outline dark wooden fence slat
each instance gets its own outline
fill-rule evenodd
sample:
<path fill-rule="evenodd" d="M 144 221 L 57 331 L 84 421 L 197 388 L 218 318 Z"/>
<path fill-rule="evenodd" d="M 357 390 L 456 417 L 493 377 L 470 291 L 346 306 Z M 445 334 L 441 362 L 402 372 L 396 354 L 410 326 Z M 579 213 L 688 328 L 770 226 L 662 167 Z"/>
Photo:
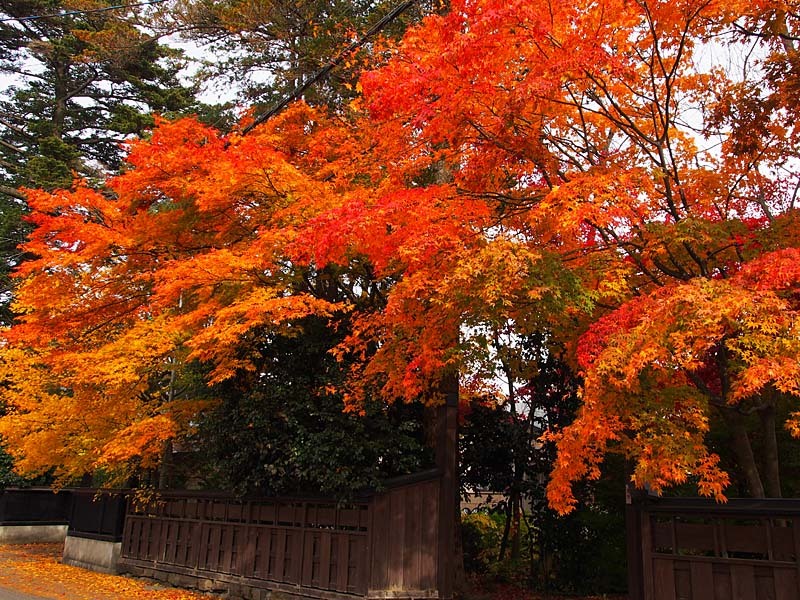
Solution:
<path fill-rule="evenodd" d="M 407 517 L 405 509 L 405 488 L 390 491 L 390 506 L 389 517 L 392 542 L 389 546 L 388 563 L 388 584 L 390 589 L 404 589 L 403 556 L 403 550 L 406 542 L 405 537 L 406 530 L 405 521 Z"/>
<path fill-rule="evenodd" d="M 665 558 L 659 558 L 653 561 L 653 578 L 654 600 L 676 600 L 675 590 L 674 563 L 671 559 Z"/>
<path fill-rule="evenodd" d="M 797 600 L 798 582 L 796 572 L 791 569 L 775 569 L 774 574 L 775 600 Z"/>
<path fill-rule="evenodd" d="M 165 524 L 164 520 L 153 520 L 150 529 L 151 531 L 148 539 L 147 552 L 146 554 L 147 560 L 155 561 L 158 555 L 158 551 L 161 543 L 162 535 L 162 529 Z"/>
<path fill-rule="evenodd" d="M 274 573 L 276 581 L 285 582 L 286 580 L 285 556 L 286 542 L 286 530 L 282 528 L 276 531 L 276 535 L 274 540 L 275 546 L 275 569 Z"/>
<path fill-rule="evenodd" d="M 655 600 L 653 586 L 653 565 L 652 554 L 654 550 L 652 535 L 652 517 L 648 512 L 643 512 L 641 520 L 641 545 L 644 554 L 644 558 L 642 568 L 642 575 L 644 584 L 644 600 Z"/>
<path fill-rule="evenodd" d="M 726 565 L 720 565 L 718 569 L 713 569 L 714 579 L 714 600 L 732 600 L 733 595 L 730 569 L 730 565 L 724 564 Z"/>
<path fill-rule="evenodd" d="M 238 525 L 229 526 L 223 528 L 223 536 L 224 542 L 222 546 L 222 571 L 228 573 L 238 574 L 237 557 L 236 549 L 237 547 L 237 541 Z M 239 514 L 241 511 L 241 506 L 237 506 Z"/>
<path fill-rule="evenodd" d="M 319 545 L 319 564 L 318 587 L 325 589 L 330 589 L 331 556 L 332 534 L 328 531 L 324 531 L 320 534 Z"/>
<path fill-rule="evenodd" d="M 362 595 L 366 593 L 368 584 L 365 571 L 362 567 L 365 561 L 365 547 L 364 539 L 359 537 L 352 536 L 348 538 L 349 549 L 348 572 L 348 580 L 347 591 L 351 593 Z"/>
<path fill-rule="evenodd" d="M 438 482 L 428 482 L 423 489 L 421 504 L 421 512 L 425 516 L 421 532 L 422 539 L 420 551 L 420 588 L 424 590 L 437 589 L 438 571 L 439 537 L 439 513 L 437 509 L 439 505 L 439 487 Z"/>
<path fill-rule="evenodd" d="M 248 525 L 244 530 L 244 535 L 243 548 L 240 557 L 240 573 L 245 576 L 251 577 L 255 576 L 256 570 L 256 563 L 257 531 L 255 527 Z"/>
<path fill-rule="evenodd" d="M 673 578 L 675 590 L 675 600 L 692 600 L 692 579 L 690 565 L 687 561 L 675 561 L 673 568 Z"/>
<path fill-rule="evenodd" d="M 794 556 L 796 571 L 796 577 L 798 589 L 800 591 L 800 516 L 796 516 L 792 521 L 792 530 L 794 545 Z"/>
<path fill-rule="evenodd" d="M 162 549 L 157 558 L 159 562 L 175 563 L 175 559 L 176 549 L 173 543 L 175 537 L 173 529 L 176 527 L 177 523 L 173 522 L 166 522 L 164 526 L 166 530 Z"/>
<path fill-rule="evenodd" d="M 311 587 L 317 587 L 314 578 L 314 552 L 317 541 L 317 533 L 313 531 L 305 531 L 303 534 L 303 540 L 301 550 L 302 554 L 301 561 L 301 585 Z"/>
<path fill-rule="evenodd" d="M 404 511 L 406 515 L 403 550 L 403 580 L 407 589 L 421 589 L 420 572 L 420 564 L 422 548 L 422 540 L 421 489 L 417 486 L 408 488 L 406 495 Z"/>
<path fill-rule="evenodd" d="M 741 565 L 735 564 L 731 566 L 731 579 L 733 595 L 734 600 L 747 600 L 756 598 L 755 575 L 753 566 L 749 565 Z"/>
<path fill-rule="evenodd" d="M 283 543 L 279 530 L 271 529 L 270 532 L 269 553 L 268 579 L 281 582 L 283 573 L 283 568 L 282 553 L 279 552 L 279 544 Z M 279 564 L 279 558 L 281 559 Z"/>
<path fill-rule="evenodd" d="M 372 506 L 373 520 L 370 530 L 371 536 L 371 578 L 370 585 L 371 589 L 378 590 L 388 589 L 389 585 L 388 561 L 389 541 L 389 497 L 385 493 L 376 498 Z M 341 559 L 347 564 L 349 551 L 346 546 L 340 554 Z M 346 574 L 341 580 L 344 587 L 343 591 L 347 590 L 347 579 Z"/>
<path fill-rule="evenodd" d="M 704 599 L 713 600 L 714 598 L 713 574 L 712 563 L 690 562 L 692 600 L 700 600 Z"/>
<path fill-rule="evenodd" d="M 272 544 L 274 533 L 271 529 L 258 528 L 257 531 L 255 552 L 257 557 L 255 570 L 260 578 L 268 579 L 273 575 L 274 563 L 271 558 L 274 554 L 274 548 Z"/>
<path fill-rule="evenodd" d="M 289 541 L 289 550 L 292 562 L 289 570 L 291 579 L 289 583 L 300 584 L 301 580 L 303 556 L 303 535 L 299 530 L 295 529 L 291 531 L 291 537 Z M 296 519 L 295 523 L 299 522 Z"/>
<path fill-rule="evenodd" d="M 332 589 L 343 593 L 347 591 L 347 568 L 350 558 L 350 539 L 347 535 L 337 535 L 336 546 L 336 584 Z"/>

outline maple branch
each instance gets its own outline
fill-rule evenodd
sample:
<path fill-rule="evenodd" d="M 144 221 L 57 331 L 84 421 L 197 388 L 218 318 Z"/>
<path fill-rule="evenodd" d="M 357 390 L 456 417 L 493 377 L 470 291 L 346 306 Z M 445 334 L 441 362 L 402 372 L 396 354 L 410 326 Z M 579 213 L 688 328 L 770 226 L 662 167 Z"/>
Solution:
<path fill-rule="evenodd" d="M 731 24 L 738 32 L 748 37 L 752 37 L 763 40 L 769 40 L 777 37 L 781 42 L 786 53 L 790 56 L 794 55 L 797 51 L 792 43 L 800 41 L 800 37 L 791 35 L 784 23 L 783 27 L 778 27 L 774 28 L 768 32 L 759 32 L 748 29 L 735 21 Z"/>
<path fill-rule="evenodd" d="M 685 271 L 679 263 L 678 264 L 667 248 L 667 251 L 670 256 L 671 261 L 675 265 L 675 269 L 669 267 L 665 264 L 656 256 L 651 257 L 653 264 L 662 272 L 670 277 L 684 281 L 689 281 L 693 276 L 692 274 Z"/>
<path fill-rule="evenodd" d="M 687 273 L 690 277 L 694 277 L 694 273 L 686 269 L 685 265 L 677 259 L 672 250 L 667 242 L 663 242 L 663 246 L 666 252 L 669 257 L 671 263 L 678 269 L 682 272 Z"/>
<path fill-rule="evenodd" d="M 126 310 L 114 313 L 106 319 L 84 330 L 80 331 L 77 335 L 73 335 L 73 328 L 68 329 L 70 336 L 76 343 L 81 341 L 85 336 L 93 334 L 109 325 L 114 324 L 122 317 L 132 314 L 145 305 L 141 301 Z M 151 296 L 146 293 L 141 294 L 135 294 L 114 302 L 110 302 L 98 307 L 91 307 L 90 310 L 84 313 L 76 312 L 70 315 L 71 319 L 80 325 L 85 318 L 86 315 L 93 314 L 111 307 L 126 303 L 137 298 L 147 299 Z"/>
<path fill-rule="evenodd" d="M 720 217 L 724 219 L 727 218 L 729 207 L 734 195 L 735 190 L 739 185 L 750 173 L 755 166 L 758 158 L 754 158 L 747 166 L 734 180 L 728 187 L 725 199 L 725 211 L 718 209 Z"/>
<path fill-rule="evenodd" d="M 774 217 L 766 201 L 764 194 L 763 188 L 759 187 L 756 196 L 756 200 L 758 204 L 764 212 L 767 219 L 770 223 L 774 222 Z"/>
<path fill-rule="evenodd" d="M 584 110 L 604 117 L 623 132 L 631 142 L 643 152 L 652 162 L 656 162 L 650 149 L 657 146 L 656 141 L 643 131 L 639 127 L 615 100 L 604 82 L 596 78 L 589 71 L 583 71 L 587 78 L 599 88 L 610 105 L 619 116 L 615 116 L 599 95 L 592 90 L 586 90 L 586 96 L 598 105 L 599 109 L 594 109 L 584 104 Z M 573 106 L 570 102 L 556 100 L 555 102 L 569 106 Z"/>
<path fill-rule="evenodd" d="M 684 369 L 685 374 L 686 374 L 698 390 L 702 392 L 707 397 L 709 404 L 717 408 L 725 408 L 726 404 L 723 399 L 713 392 L 698 374 L 691 370 Z"/>
<path fill-rule="evenodd" d="M 736 404 L 736 411 L 745 416 L 749 416 L 758 413 L 760 413 L 766 410 L 775 407 L 770 400 L 766 400 L 766 401 L 759 403 L 754 404 L 747 408 L 741 407 L 741 402 Z"/>
<path fill-rule="evenodd" d="M 768 24 L 770 31 L 780 39 L 787 56 L 793 58 L 797 58 L 797 49 L 793 43 L 799 39 L 790 35 L 788 30 L 787 21 L 787 14 L 785 10 L 779 9 L 775 11 L 775 16 Z"/>
<path fill-rule="evenodd" d="M 600 226 L 588 219 L 584 221 L 596 230 L 608 245 L 612 238 L 616 243 L 616 247 L 622 249 L 634 262 L 641 271 L 644 274 L 654 283 L 659 286 L 663 286 L 663 284 L 644 263 L 638 252 L 631 252 L 630 247 L 637 248 L 637 246 L 631 242 L 622 240 L 617 232 L 610 228 L 607 229 Z"/>
<path fill-rule="evenodd" d="M 571 150 L 578 149 L 576 145 L 571 142 L 567 139 L 549 135 L 545 138 L 552 143 L 561 153 L 567 160 L 568 164 L 572 164 L 578 171 L 583 172 L 587 170 L 578 157 L 571 154 L 567 147 L 572 146 Z M 587 151 L 585 157 L 587 162 L 592 166 L 596 166 L 598 163 L 591 155 L 592 148 L 582 148 Z M 565 174 L 559 173 L 562 180 L 568 180 Z M 595 154 L 599 154 L 595 149 Z"/>
<path fill-rule="evenodd" d="M 567 90 L 571 98 L 577 109 L 581 127 L 581 139 L 591 152 L 586 158 L 590 163 L 591 165 L 596 166 L 597 162 L 593 157 L 599 157 L 601 153 L 590 139 L 587 123 L 585 115 L 584 102 L 576 97 L 573 91 L 567 85 Z M 608 144 L 610 146 L 611 139 L 609 137 Z"/>
<path fill-rule="evenodd" d="M 264 168 L 262 171 L 264 177 L 269 187 L 274 193 L 278 197 L 285 200 L 288 195 L 286 192 L 279 189 L 274 182 L 268 169 Z"/>
<path fill-rule="evenodd" d="M 665 112 L 668 108 L 668 103 L 670 95 L 670 89 L 668 80 L 666 78 L 666 69 L 659 48 L 659 37 L 655 27 L 652 15 L 648 6 L 645 2 L 636 2 L 643 10 L 645 14 L 649 31 L 653 41 L 652 48 L 652 54 L 647 60 L 637 52 L 642 59 L 647 63 L 649 76 L 649 81 L 653 96 L 653 100 L 649 103 L 654 132 L 658 132 L 660 124 L 661 129 L 661 133 L 655 138 L 659 144 L 663 142 L 668 129 L 668 116 Z M 666 104 L 666 108 L 662 112 L 662 104 L 658 101 L 659 95 L 659 88 L 653 62 L 656 59 L 665 78 Z"/>
<path fill-rule="evenodd" d="M 795 205 L 795 201 L 796 201 L 800 192 L 800 179 L 797 179 L 793 190 L 789 207 L 790 209 L 794 209 Z"/>
<path fill-rule="evenodd" d="M 661 180 L 664 186 L 664 199 L 666 200 L 669 213 L 676 223 L 683 219 L 678 210 L 674 200 L 672 191 L 671 178 L 668 172 L 669 168 L 664 152 L 663 144 L 659 142 L 656 147 L 659 158 L 658 165 L 660 168 L 662 173 Z"/>
<path fill-rule="evenodd" d="M 522 212 L 529 210 L 539 204 L 545 197 L 544 193 L 535 195 L 513 196 L 507 193 L 484 191 L 478 192 L 465 189 L 466 188 L 456 187 L 456 193 L 460 195 L 472 198 L 492 200 L 502 205 L 503 208 L 510 207 L 514 210 Z"/>
<path fill-rule="evenodd" d="M 513 148 L 502 142 L 495 136 L 484 129 L 482 125 L 481 125 L 469 117 L 466 121 L 469 126 L 476 130 L 483 139 L 492 143 L 499 148 L 505 151 L 514 157 L 525 160 L 526 158 L 520 151 Z"/>
<path fill-rule="evenodd" d="M 699 266 L 701 275 L 705 277 L 709 275 L 707 262 L 702 259 L 694 250 L 693 248 L 688 242 L 684 241 L 682 244 L 689 255 L 695 263 Z"/>

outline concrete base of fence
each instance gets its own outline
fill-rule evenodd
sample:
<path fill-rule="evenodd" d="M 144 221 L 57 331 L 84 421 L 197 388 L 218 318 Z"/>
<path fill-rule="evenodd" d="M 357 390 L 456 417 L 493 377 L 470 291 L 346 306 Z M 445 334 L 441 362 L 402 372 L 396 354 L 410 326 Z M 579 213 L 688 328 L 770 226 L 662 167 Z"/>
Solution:
<path fill-rule="evenodd" d="M 366 595 L 336 592 L 261 580 L 244 577 L 184 568 L 174 565 L 163 565 L 159 568 L 149 561 L 138 561 L 123 558 L 120 562 L 120 571 L 131 575 L 158 580 L 173 586 L 194 589 L 207 593 L 222 595 L 233 600 L 434 600 L 439 597 L 435 590 L 413 591 L 389 591 L 371 592 Z"/>
<path fill-rule="evenodd" d="M 0 543 L 5 544 L 51 543 L 62 543 L 65 539 L 68 527 L 65 523 L 64 525 L 0 525 Z"/>
<path fill-rule="evenodd" d="M 121 571 L 128 574 L 157 580 L 173 586 L 198 590 L 207 593 L 222 595 L 232 599 L 241 600 L 308 600 L 308 597 L 277 593 L 271 590 L 241 583 L 243 578 L 227 576 L 209 572 L 203 573 L 193 570 L 176 567 L 172 570 L 167 570 L 134 564 L 130 561 L 123 559 L 121 566 Z"/>
<path fill-rule="evenodd" d="M 118 573 L 118 566 L 121 550 L 121 542 L 112 542 L 72 536 L 67 535 L 65 541 L 62 562 L 69 565 L 76 566 L 98 572 L 114 574 Z"/>

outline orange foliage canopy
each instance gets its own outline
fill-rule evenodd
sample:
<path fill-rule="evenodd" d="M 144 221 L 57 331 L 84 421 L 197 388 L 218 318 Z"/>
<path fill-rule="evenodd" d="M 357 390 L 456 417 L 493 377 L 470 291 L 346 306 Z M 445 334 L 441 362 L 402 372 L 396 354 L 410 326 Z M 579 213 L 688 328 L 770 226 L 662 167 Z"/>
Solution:
<path fill-rule="evenodd" d="M 133 143 L 128 159 L 131 169 L 108 182 L 105 190 L 93 190 L 78 182 L 74 191 L 28 193 L 35 229 L 24 249 L 38 257 L 21 265 L 15 305 L 20 321 L 8 332 L 3 367 L 12 385 L 8 397 L 14 410 L 1 427 L 6 440 L 21 453 L 20 468 L 35 472 L 56 463 L 67 476 L 101 467 L 112 468 L 133 460 L 141 466 L 153 466 L 164 442 L 178 434 L 207 399 L 175 393 L 175 378 L 194 359 L 211 364 L 210 381 L 219 381 L 249 364 L 243 350 L 248 334 L 257 328 L 280 329 L 290 327 L 293 320 L 308 313 L 326 314 L 333 308 L 324 300 L 293 290 L 295 272 L 284 263 L 283 248 L 294 241 L 293 224 L 304 210 L 322 210 L 330 191 L 293 168 L 265 134 L 225 140 L 216 132 L 189 119 L 160 126 L 150 139 Z"/>
<path fill-rule="evenodd" d="M 704 441 L 712 420 L 731 410 L 761 407 L 772 392 L 796 400 L 800 393 L 798 317 L 797 108 L 796 9 L 784 2 L 609 0 L 553 2 L 463 0 L 411 30 L 382 66 L 362 77 L 363 99 L 337 116 L 298 105 L 248 136 L 223 136 L 191 120 L 160 124 L 150 139 L 132 143 L 128 170 L 97 191 L 80 185 L 70 192 L 29 192 L 36 229 L 26 249 L 39 257 L 21 267 L 17 303 L 21 321 L 8 332 L 3 357 L 14 412 L 0 422 L 0 430 L 28 470 L 59 463 L 65 472 L 156 458 L 158 445 L 186 428 L 199 399 L 171 397 L 160 382 L 193 359 L 210 365 L 211 383 L 250 367 L 247 345 L 265 329 L 295 334 L 299 316 L 350 313 L 352 330 L 336 352 L 354 364 L 345 398 L 354 410 L 365 395 L 379 393 L 388 401 L 427 398 L 444 372 L 459 369 L 465 377 L 490 381 L 497 373 L 487 336 L 500 331 L 512 337 L 543 330 L 568 347 L 584 378 L 583 407 L 572 426 L 548 434 L 560 448 L 548 494 L 553 507 L 566 512 L 574 505 L 572 482 L 598 476 L 603 455 L 611 448 L 625 453 L 634 464 L 633 482 L 655 490 L 693 478 L 701 493 L 721 499 L 729 479 Z M 324 293 L 331 272 L 345 298 Z M 800 434 L 800 416 L 796 411 L 786 427 Z"/>

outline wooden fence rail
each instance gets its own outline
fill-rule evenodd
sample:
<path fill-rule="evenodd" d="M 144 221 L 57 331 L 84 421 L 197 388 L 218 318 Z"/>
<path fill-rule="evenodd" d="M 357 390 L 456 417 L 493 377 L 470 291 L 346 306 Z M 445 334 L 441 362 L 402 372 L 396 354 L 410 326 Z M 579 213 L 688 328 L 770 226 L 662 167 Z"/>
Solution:
<path fill-rule="evenodd" d="M 68 492 L 55 493 L 52 489 L 41 487 L 37 488 L 10 488 L 0 491 L 0 525 L 67 525 L 72 499 Z"/>
<path fill-rule="evenodd" d="M 69 523 L 68 536 L 78 537 L 111 542 L 121 542 L 125 515 L 127 490 L 121 490 L 114 492 L 89 488 L 74 488 L 66 491 L 71 497 L 71 507 L 69 513 Z"/>
<path fill-rule="evenodd" d="M 763 500 L 733 499 L 721 505 L 702 499 L 677 499 L 649 499 L 629 509 L 629 546 L 630 600 L 794 600 L 800 599 L 800 500 Z"/>
<path fill-rule="evenodd" d="M 238 499 L 226 495 L 212 496 L 187 493 L 167 493 L 150 506 L 138 506 L 130 501 L 125 521 L 120 568 L 124 571 L 209 590 L 222 590 L 244 598 L 265 598 L 269 590 L 300 598 L 437 598 L 440 472 L 434 471 L 389 482 L 386 491 L 343 506 L 327 500 L 295 498 L 258 498 Z"/>

